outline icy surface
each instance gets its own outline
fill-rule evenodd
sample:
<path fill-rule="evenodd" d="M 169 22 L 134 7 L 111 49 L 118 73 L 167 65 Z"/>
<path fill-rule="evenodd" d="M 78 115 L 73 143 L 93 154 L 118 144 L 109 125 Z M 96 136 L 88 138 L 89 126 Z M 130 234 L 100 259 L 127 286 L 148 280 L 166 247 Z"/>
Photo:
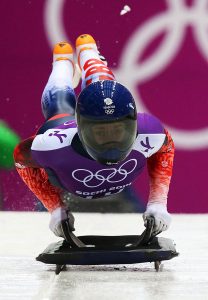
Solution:
<path fill-rule="evenodd" d="M 49 243 L 59 240 L 48 230 L 49 214 L 45 213 L 18 213 L 0 212 L 0 236 L 1 240 L 0 253 L 0 300 L 28 299 L 46 300 L 50 299 L 91 300 L 106 300 L 167 299 L 208 299 L 208 215 L 173 215 L 172 227 L 167 232 L 160 235 L 174 239 L 177 251 L 180 252 L 180 256 L 169 261 L 164 261 L 162 270 L 156 273 L 152 263 L 128 265 L 102 266 L 68 266 L 66 271 L 55 276 L 54 265 L 46 265 L 36 261 L 35 257 L 45 249 Z M 142 216 L 135 214 L 86 214 L 75 214 L 76 235 L 93 234 L 116 235 L 141 233 L 143 231 Z"/>

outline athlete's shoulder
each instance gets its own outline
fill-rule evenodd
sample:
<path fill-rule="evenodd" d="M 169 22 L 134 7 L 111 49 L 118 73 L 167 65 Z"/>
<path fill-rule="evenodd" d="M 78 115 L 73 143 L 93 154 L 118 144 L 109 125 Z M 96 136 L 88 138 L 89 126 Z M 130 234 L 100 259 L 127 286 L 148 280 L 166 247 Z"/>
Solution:
<path fill-rule="evenodd" d="M 63 129 L 61 130 L 72 129 L 77 128 L 77 125 L 75 120 L 73 119 L 74 120 L 69 120 L 53 128 L 56 129 Z"/>
<path fill-rule="evenodd" d="M 138 127 L 138 133 L 141 134 L 159 134 L 164 133 L 164 128 L 160 120 L 156 117 L 150 114 L 146 113 L 138 113 L 137 117 Z"/>
<path fill-rule="evenodd" d="M 139 113 L 137 118 L 138 122 L 138 135 L 135 142 L 134 147 L 133 149 L 142 153 L 145 157 L 149 157 L 158 151 L 162 146 L 165 140 L 166 135 L 165 134 L 164 128 L 162 124 L 159 119 L 154 116 L 151 115 L 146 113 Z"/>
<path fill-rule="evenodd" d="M 73 121 L 68 121 L 56 127 L 49 129 L 45 132 L 43 134 L 39 134 L 34 138 L 31 149 L 37 151 L 43 151 L 54 150 L 62 148 L 70 145 L 72 141 L 73 138 L 77 132 L 77 127 L 75 122 Z"/>

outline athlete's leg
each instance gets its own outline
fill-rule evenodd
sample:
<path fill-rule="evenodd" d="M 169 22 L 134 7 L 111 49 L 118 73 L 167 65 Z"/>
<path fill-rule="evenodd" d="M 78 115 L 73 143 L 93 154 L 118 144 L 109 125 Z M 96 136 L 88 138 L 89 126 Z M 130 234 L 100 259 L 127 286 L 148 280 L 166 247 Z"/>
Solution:
<path fill-rule="evenodd" d="M 73 60 L 73 50 L 70 44 L 64 42 L 58 44 L 54 47 L 53 56 L 53 68 L 48 81 L 44 90 L 41 101 L 42 111 L 46 120 L 47 120 L 59 114 L 67 114 L 74 115 L 76 101 L 75 98 L 75 94 L 73 88 L 74 63 Z"/>
<path fill-rule="evenodd" d="M 91 83 L 94 82 L 101 80 L 115 80 L 114 74 L 112 72 L 106 65 L 101 58 L 98 51 L 96 43 L 92 36 L 88 35 L 89 34 L 86 34 L 79 36 L 76 41 L 76 48 L 78 63 L 80 68 L 82 72 L 82 89 L 84 88 Z"/>

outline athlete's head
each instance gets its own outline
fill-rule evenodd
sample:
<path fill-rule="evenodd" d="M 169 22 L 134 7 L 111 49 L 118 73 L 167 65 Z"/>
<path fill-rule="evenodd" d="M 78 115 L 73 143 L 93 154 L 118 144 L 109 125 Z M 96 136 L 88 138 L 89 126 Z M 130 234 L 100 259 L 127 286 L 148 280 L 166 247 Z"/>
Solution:
<path fill-rule="evenodd" d="M 103 164 L 118 163 L 127 157 L 131 150 L 137 134 L 137 115 L 135 102 L 129 90 L 116 81 L 106 80 L 104 81 L 98 81 L 87 86 L 80 94 L 77 101 L 76 114 L 79 136 L 88 154 L 97 161 Z"/>

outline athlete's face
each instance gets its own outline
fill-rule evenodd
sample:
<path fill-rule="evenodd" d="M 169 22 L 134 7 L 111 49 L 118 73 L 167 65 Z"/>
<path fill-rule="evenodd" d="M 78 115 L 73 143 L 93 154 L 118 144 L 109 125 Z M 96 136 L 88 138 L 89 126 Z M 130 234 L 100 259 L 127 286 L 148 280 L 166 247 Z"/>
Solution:
<path fill-rule="evenodd" d="M 125 132 L 126 132 L 125 128 L 125 124 L 122 122 L 115 122 L 113 123 L 97 124 L 92 126 L 92 133 L 94 137 L 95 142 L 99 145 L 105 145 L 112 146 L 117 143 L 122 142 L 125 136 Z"/>

